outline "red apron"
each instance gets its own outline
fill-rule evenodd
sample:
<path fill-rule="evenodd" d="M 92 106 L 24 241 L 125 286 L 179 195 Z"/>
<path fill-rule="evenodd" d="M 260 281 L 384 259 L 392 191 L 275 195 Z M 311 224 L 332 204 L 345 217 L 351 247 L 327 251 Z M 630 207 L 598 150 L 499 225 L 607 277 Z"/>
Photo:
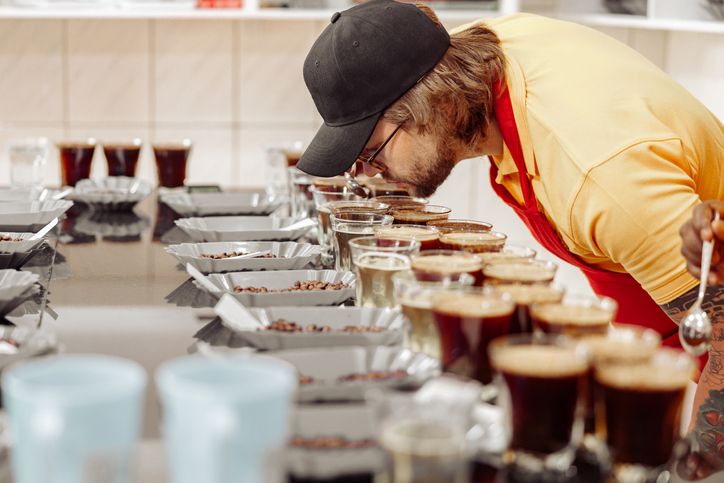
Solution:
<path fill-rule="evenodd" d="M 660 332 L 664 346 L 681 347 L 678 336 L 678 327 L 656 303 L 634 278 L 627 273 L 618 273 L 596 268 L 585 263 L 569 251 L 543 213 L 539 211 L 535 194 L 528 176 L 508 89 L 506 87 L 502 92 L 498 92 L 494 110 L 502 136 L 519 172 L 520 184 L 524 200 L 524 206 L 520 206 L 509 192 L 501 185 L 496 182 L 498 168 L 492 160 L 490 174 L 492 187 L 500 198 L 513 209 L 526 225 L 539 243 L 556 256 L 582 270 L 594 292 L 599 295 L 611 297 L 618 302 L 617 322 L 647 327 Z M 702 367 L 706 360 L 705 355 L 702 359 Z"/>

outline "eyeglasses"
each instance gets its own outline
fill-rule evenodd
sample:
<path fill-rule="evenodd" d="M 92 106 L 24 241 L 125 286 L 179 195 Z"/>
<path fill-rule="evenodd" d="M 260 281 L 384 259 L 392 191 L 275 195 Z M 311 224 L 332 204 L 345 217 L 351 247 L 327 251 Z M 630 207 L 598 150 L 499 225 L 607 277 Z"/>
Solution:
<path fill-rule="evenodd" d="M 379 154 L 392 139 L 401 128 L 403 124 L 399 124 L 393 131 L 385 141 L 368 157 L 361 156 L 357 159 L 364 163 L 368 164 L 374 169 L 382 173 L 383 173 L 388 169 L 385 165 L 380 162 L 376 161 L 375 159 Z"/>

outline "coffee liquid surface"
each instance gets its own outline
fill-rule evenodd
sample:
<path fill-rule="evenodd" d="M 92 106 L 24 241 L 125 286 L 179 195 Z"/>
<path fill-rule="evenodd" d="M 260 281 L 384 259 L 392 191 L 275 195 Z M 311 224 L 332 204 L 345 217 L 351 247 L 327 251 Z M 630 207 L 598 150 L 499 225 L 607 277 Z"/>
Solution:
<path fill-rule="evenodd" d="M 593 306 L 589 306 L 567 305 L 563 303 L 541 305 L 535 310 L 534 317 L 544 321 L 552 325 L 558 324 L 563 325 L 588 326 L 607 325 L 612 319 L 612 313 L 602 308 Z"/>
<path fill-rule="evenodd" d="M 484 269 L 484 273 L 486 277 L 502 280 L 507 280 L 523 282 L 545 282 L 553 279 L 555 272 L 548 266 L 532 263 L 501 263 L 488 264 Z"/>
<path fill-rule="evenodd" d="M 480 261 L 459 255 L 431 255 L 417 258 L 412 262 L 413 269 L 421 271 L 447 274 L 451 274 L 468 272 L 472 272 L 480 269 Z"/>
<path fill-rule="evenodd" d="M 442 295 L 440 299 L 434 305 L 435 311 L 467 318 L 489 318 L 505 316 L 512 313 L 513 306 L 506 301 L 475 294 L 458 294 L 451 293 Z"/>
<path fill-rule="evenodd" d="M 493 359 L 493 363 L 499 371 L 522 376 L 545 378 L 561 378 L 575 376 L 584 374 L 588 369 L 587 361 L 578 356 L 573 350 L 554 346 L 536 345 L 521 345 L 519 346 L 511 346 L 499 349 Z"/>

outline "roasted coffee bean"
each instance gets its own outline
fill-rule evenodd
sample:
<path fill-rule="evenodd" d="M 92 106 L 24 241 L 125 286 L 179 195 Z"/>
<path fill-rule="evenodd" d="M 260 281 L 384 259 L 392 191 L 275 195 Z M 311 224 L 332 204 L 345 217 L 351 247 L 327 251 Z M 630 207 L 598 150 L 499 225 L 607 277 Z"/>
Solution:
<path fill-rule="evenodd" d="M 320 281 L 297 281 L 292 287 L 281 289 L 270 289 L 266 287 L 244 287 L 238 286 L 234 287 L 234 292 L 237 293 L 247 292 L 254 293 L 279 293 L 301 291 L 312 291 L 323 290 L 327 291 L 344 289 L 349 287 L 349 284 L 342 282 L 335 283 Z"/>
<path fill-rule="evenodd" d="M 377 381 L 393 379 L 399 379 L 407 377 L 408 373 L 403 370 L 398 370 L 394 371 L 372 371 L 365 373 L 358 373 L 346 375 L 337 379 L 341 382 L 368 381 Z"/>
<path fill-rule="evenodd" d="M 323 436 L 312 438 L 306 438 L 298 436 L 291 439 L 289 445 L 292 447 L 317 450 L 352 449 L 357 449 L 373 447 L 377 445 L 376 441 L 372 439 L 349 440 L 343 437 L 335 436 Z"/>

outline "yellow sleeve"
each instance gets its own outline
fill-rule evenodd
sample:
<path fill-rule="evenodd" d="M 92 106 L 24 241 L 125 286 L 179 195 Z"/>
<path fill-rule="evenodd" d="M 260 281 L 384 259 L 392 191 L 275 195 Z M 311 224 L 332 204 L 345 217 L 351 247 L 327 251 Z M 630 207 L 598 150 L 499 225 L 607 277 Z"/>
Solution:
<path fill-rule="evenodd" d="M 573 202 L 570 211 L 570 226 L 574 240 L 598 256 L 605 257 L 620 265 L 639 282 L 659 305 L 669 302 L 697 285 L 697 281 L 687 272 L 685 262 L 680 252 L 679 228 L 690 218 L 693 209 L 700 201 L 690 167 L 684 155 L 680 139 L 666 139 L 658 141 L 648 141 L 631 146 L 590 171 Z"/>

